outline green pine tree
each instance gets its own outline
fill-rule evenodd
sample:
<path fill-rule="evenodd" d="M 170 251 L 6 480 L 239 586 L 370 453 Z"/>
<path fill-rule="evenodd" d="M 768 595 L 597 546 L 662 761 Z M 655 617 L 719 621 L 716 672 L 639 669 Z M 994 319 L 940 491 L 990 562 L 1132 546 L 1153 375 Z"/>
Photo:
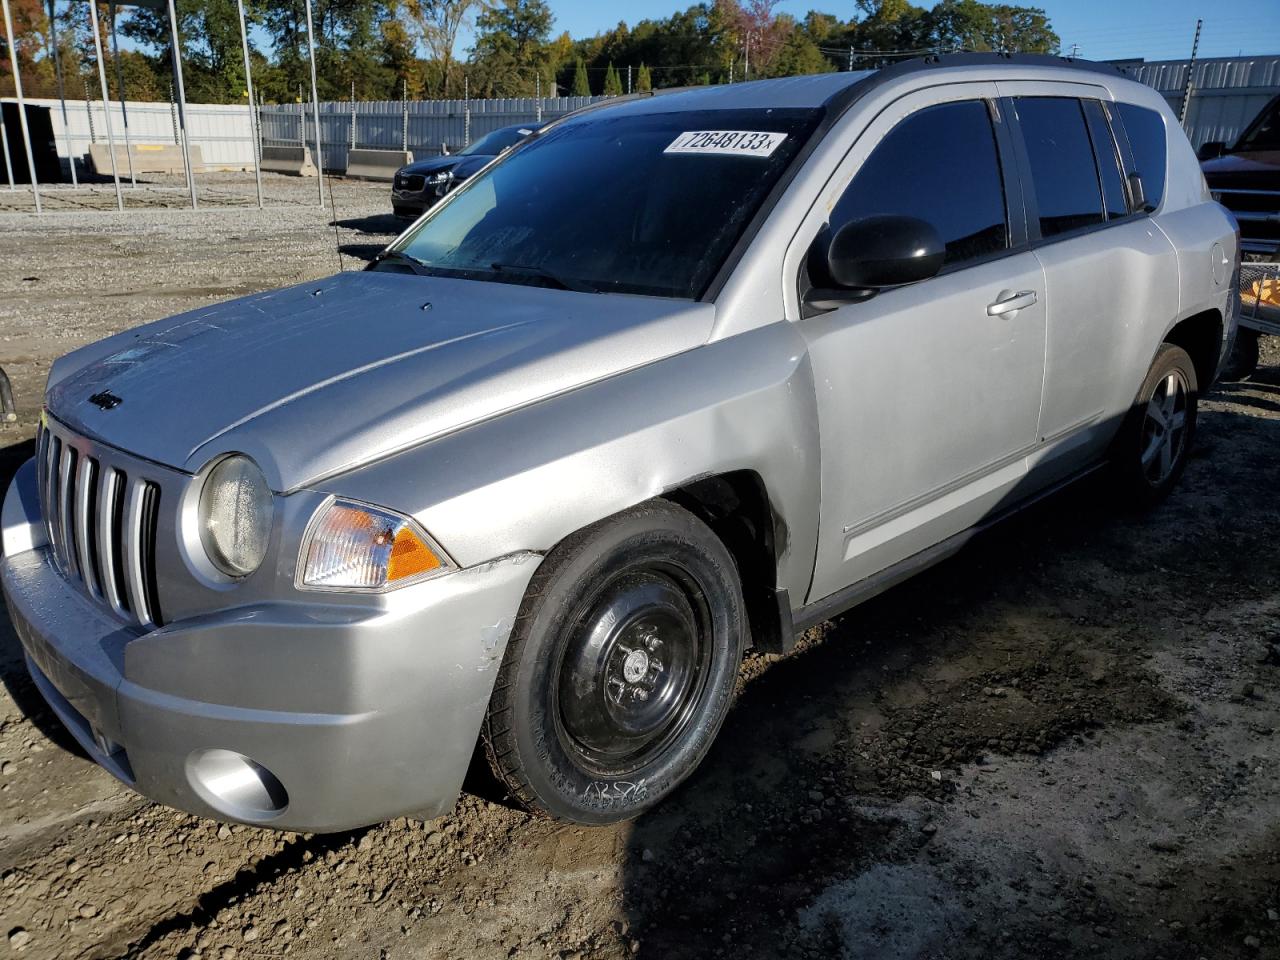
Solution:
<path fill-rule="evenodd" d="M 623 90 L 620 78 L 611 60 L 607 69 L 604 84 L 603 93 L 607 96 L 618 96 L 622 94 Z"/>
<path fill-rule="evenodd" d="M 652 90 L 652 80 L 649 68 L 642 62 L 639 67 L 635 89 L 639 92 L 647 92 Z"/>
<path fill-rule="evenodd" d="M 584 61 L 579 57 L 576 62 L 575 74 L 571 91 L 571 96 L 591 96 L 591 91 L 588 76 Z"/>

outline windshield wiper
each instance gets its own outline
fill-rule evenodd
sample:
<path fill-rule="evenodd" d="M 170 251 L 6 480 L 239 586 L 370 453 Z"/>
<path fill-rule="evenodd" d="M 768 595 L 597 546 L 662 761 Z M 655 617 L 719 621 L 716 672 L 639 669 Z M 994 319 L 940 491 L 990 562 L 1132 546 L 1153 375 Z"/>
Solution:
<path fill-rule="evenodd" d="M 402 251 L 396 250 L 384 250 L 376 256 L 370 266 L 375 267 L 379 264 L 386 262 L 402 263 L 407 266 L 415 273 L 422 276 L 433 276 L 434 272 L 427 263 Z"/>
<path fill-rule="evenodd" d="M 500 273 L 524 274 L 544 280 L 559 289 L 583 293 L 600 293 L 599 289 L 580 280 L 565 278 L 539 267 L 496 262 L 491 264 L 493 270 Z"/>

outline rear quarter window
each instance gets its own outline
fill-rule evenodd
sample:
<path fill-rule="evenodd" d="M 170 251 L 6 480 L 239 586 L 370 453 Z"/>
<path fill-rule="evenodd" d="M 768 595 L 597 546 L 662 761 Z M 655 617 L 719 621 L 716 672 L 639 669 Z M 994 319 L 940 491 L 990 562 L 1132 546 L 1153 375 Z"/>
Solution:
<path fill-rule="evenodd" d="M 1153 209 L 1161 203 L 1165 187 L 1167 156 L 1167 136 L 1163 117 L 1156 111 L 1126 103 L 1116 103 L 1115 107 L 1127 137 L 1134 160 L 1136 171 L 1140 176 L 1148 208 Z"/>

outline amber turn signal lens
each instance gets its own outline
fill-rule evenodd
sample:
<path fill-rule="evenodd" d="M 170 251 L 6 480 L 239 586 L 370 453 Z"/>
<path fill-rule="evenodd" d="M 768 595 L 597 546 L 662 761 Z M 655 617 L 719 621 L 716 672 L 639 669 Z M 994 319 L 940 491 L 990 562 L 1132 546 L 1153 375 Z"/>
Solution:
<path fill-rule="evenodd" d="M 445 571 L 449 566 L 448 561 L 411 519 L 384 509 L 344 500 L 333 500 L 323 508 L 323 512 L 314 522 L 302 552 L 300 585 L 307 587 L 359 590 L 381 590 L 426 578 Z"/>
<path fill-rule="evenodd" d="M 387 581 L 392 582 L 421 575 L 437 569 L 441 566 L 441 561 L 410 527 L 404 527 L 395 535 L 388 564 Z"/>

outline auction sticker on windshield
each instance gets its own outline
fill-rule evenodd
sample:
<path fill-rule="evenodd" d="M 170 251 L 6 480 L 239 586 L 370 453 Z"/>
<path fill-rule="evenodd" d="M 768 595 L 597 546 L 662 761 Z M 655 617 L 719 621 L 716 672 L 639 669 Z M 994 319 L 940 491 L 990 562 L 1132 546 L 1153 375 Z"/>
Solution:
<path fill-rule="evenodd" d="M 774 132 L 736 131 L 689 131 L 681 133 L 663 152 L 670 154 L 706 154 L 747 156 L 765 158 L 770 157 L 787 138 L 787 134 Z"/>

